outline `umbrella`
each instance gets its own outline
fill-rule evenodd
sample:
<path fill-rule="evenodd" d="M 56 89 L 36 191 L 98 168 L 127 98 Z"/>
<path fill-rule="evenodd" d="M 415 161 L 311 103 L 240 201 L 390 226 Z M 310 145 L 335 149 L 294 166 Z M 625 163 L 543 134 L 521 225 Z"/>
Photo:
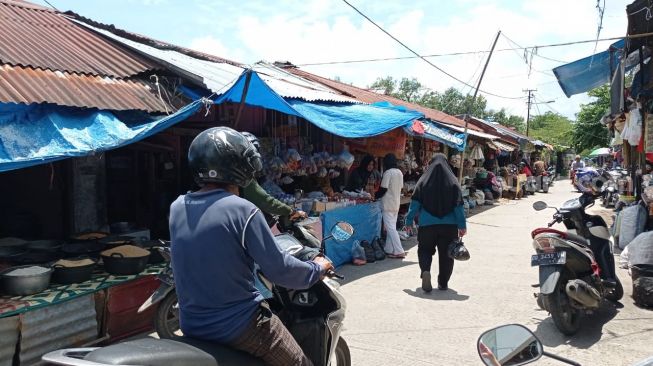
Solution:
<path fill-rule="evenodd" d="M 589 155 L 589 157 L 594 157 L 606 155 L 610 155 L 611 153 L 610 148 L 600 148 L 593 150 Z"/>

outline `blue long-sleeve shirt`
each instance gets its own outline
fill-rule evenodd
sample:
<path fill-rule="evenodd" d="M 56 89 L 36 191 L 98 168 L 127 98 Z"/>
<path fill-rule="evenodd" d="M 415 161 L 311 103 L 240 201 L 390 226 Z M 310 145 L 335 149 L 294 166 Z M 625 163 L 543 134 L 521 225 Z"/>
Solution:
<path fill-rule="evenodd" d="M 319 280 L 322 274 L 320 266 L 313 262 L 303 262 L 280 251 L 263 216 L 253 204 L 223 190 L 216 190 L 201 193 L 190 193 L 179 197 L 171 206 L 170 221 L 172 264 L 180 309 L 180 325 L 184 334 L 196 338 L 225 343 L 237 339 L 253 319 L 263 297 L 255 287 L 254 266 L 255 261 L 269 280 L 287 288 L 306 289 Z"/>
<path fill-rule="evenodd" d="M 424 226 L 450 224 L 455 224 L 460 229 L 466 229 L 466 221 L 464 211 L 464 206 L 462 205 L 455 207 L 453 211 L 441 218 L 430 214 L 429 212 L 424 209 L 419 201 L 413 199 L 410 204 L 408 213 L 406 219 L 406 225 L 412 225 L 417 214 L 419 214 L 419 225 Z"/>

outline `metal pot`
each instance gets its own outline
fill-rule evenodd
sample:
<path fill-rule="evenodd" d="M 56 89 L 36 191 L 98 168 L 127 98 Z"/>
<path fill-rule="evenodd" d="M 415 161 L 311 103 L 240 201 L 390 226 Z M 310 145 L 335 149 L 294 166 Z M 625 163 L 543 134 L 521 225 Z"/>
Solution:
<path fill-rule="evenodd" d="M 62 246 L 62 242 L 57 240 L 37 240 L 35 241 L 31 241 L 26 244 L 26 248 L 30 251 L 41 251 L 56 252 L 60 250 Z"/>
<path fill-rule="evenodd" d="M 59 264 L 53 264 L 54 271 L 52 281 L 59 284 L 66 284 L 81 283 L 90 280 L 97 264 L 98 263 L 94 262 L 87 265 L 71 267 L 67 267 Z"/>
<path fill-rule="evenodd" d="M 114 248 L 118 246 L 134 244 L 134 238 L 126 236 L 108 236 L 106 237 L 98 240 L 99 243 L 103 243 L 107 249 Z"/>
<path fill-rule="evenodd" d="M 66 243 L 62 246 L 62 251 L 69 257 L 74 257 L 82 255 L 96 256 L 97 257 L 101 251 L 105 249 L 106 245 L 105 244 L 95 240 L 90 241 L 80 241 L 76 242 Z"/>
<path fill-rule="evenodd" d="M 0 284 L 3 290 L 3 293 L 14 296 L 24 296 L 38 293 L 48 288 L 53 270 L 49 268 L 39 266 L 28 265 L 22 266 L 12 267 L 0 273 Z M 45 269 L 43 272 L 36 274 L 12 275 L 8 274 L 22 268 L 29 268 L 32 267 L 39 267 Z"/>
<path fill-rule="evenodd" d="M 43 264 L 60 259 L 64 255 L 57 251 L 27 251 L 25 252 L 8 258 L 9 261 L 17 265 Z"/>
<path fill-rule="evenodd" d="M 110 232 L 114 234 L 119 234 L 129 232 L 135 225 L 129 222 L 117 222 L 109 225 L 110 227 Z"/>
<path fill-rule="evenodd" d="M 100 239 L 104 238 L 110 235 L 109 233 L 98 231 L 87 231 L 89 232 L 84 232 L 78 233 L 74 235 L 70 238 L 70 242 L 81 242 L 96 241 Z"/>
<path fill-rule="evenodd" d="M 149 241 L 144 241 L 138 244 L 143 248 L 149 250 L 151 254 L 148 261 L 149 264 L 157 264 L 162 263 L 166 260 L 160 253 L 157 249 L 157 247 L 161 247 L 164 245 L 160 241 L 156 240 L 147 240 Z"/>
<path fill-rule="evenodd" d="M 134 275 L 142 272 L 147 266 L 150 254 L 139 257 L 125 257 L 119 253 L 111 253 L 111 255 L 101 255 L 104 265 L 106 273 L 107 272 L 114 275 Z"/>

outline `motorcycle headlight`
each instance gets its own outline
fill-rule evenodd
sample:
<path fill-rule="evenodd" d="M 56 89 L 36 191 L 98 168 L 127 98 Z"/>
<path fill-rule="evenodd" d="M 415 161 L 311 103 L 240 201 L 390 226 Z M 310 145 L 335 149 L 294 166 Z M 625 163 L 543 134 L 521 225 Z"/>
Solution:
<path fill-rule="evenodd" d="M 533 248 L 538 251 L 543 251 L 547 252 L 554 251 L 556 247 L 564 247 L 568 246 L 564 240 L 560 239 L 560 237 L 553 235 L 541 235 L 533 238 Z"/>

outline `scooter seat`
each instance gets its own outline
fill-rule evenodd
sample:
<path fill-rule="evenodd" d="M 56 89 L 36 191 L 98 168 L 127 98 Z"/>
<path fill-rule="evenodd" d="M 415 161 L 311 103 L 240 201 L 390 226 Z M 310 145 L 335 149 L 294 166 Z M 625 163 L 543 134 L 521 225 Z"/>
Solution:
<path fill-rule="evenodd" d="M 242 351 L 237 350 L 221 344 L 187 337 L 179 337 L 176 340 L 185 344 L 201 350 L 212 356 L 217 363 L 218 366 L 234 366 L 238 365 L 259 366 L 264 366 L 265 364 L 262 360 Z"/>
<path fill-rule="evenodd" d="M 568 239 L 575 242 L 585 246 L 588 246 L 588 240 L 583 237 L 579 235 L 567 232 L 566 235 L 567 239 Z"/>
<path fill-rule="evenodd" d="M 203 366 L 218 366 L 216 359 L 210 354 L 190 345 L 175 341 L 163 339 L 144 338 L 117 344 L 95 350 L 85 356 L 84 360 L 106 365 L 131 365 L 154 366 L 182 366 L 186 365 Z"/>

